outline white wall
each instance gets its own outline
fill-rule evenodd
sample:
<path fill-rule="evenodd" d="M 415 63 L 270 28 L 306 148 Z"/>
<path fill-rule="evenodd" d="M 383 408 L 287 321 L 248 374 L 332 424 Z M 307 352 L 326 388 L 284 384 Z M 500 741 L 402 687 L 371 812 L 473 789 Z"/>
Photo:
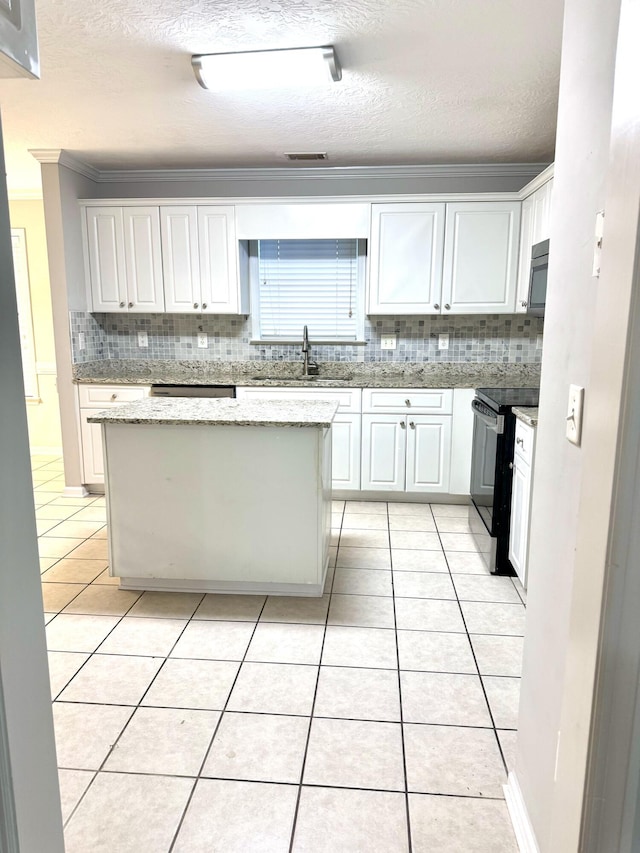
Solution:
<path fill-rule="evenodd" d="M 0 465 L 3 486 L 0 490 L 0 698 L 4 706 L 4 720 L 0 724 L 0 750 L 0 784 L 6 821 L 11 807 L 9 800 L 12 792 L 15 808 L 15 821 L 11 821 L 17 836 L 17 848 L 22 853 L 63 853 L 62 829 L 44 629 L 34 507 L 27 434 L 27 423 L 19 337 L 2 142 L 0 131 L 0 312 Z M 10 763 L 10 778 L 6 776 Z"/>
<path fill-rule="evenodd" d="M 81 218 L 77 198 L 95 196 L 97 189 L 93 181 L 65 167 L 54 164 L 42 164 L 42 179 L 54 329 L 58 389 L 64 462 L 65 483 L 69 487 L 80 488 L 82 480 L 79 428 L 76 421 L 75 386 L 72 380 L 72 362 L 69 323 L 69 310 L 87 310 L 83 256 Z"/>
<path fill-rule="evenodd" d="M 517 777 L 541 853 L 560 853 L 551 840 L 557 740 L 560 723 L 569 635 L 571 601 L 574 573 L 579 570 L 575 557 L 584 457 L 582 449 L 567 442 L 565 432 L 569 384 L 586 387 L 586 406 L 590 404 L 589 387 L 598 280 L 592 277 L 595 215 L 604 205 L 609 148 L 619 0 L 566 0 L 550 245 L 550 261 L 533 500 L 528 603 L 516 768 Z M 601 525 L 608 526 L 608 516 L 603 515 Z M 567 821 L 580 819 L 574 814 L 566 816 Z"/>

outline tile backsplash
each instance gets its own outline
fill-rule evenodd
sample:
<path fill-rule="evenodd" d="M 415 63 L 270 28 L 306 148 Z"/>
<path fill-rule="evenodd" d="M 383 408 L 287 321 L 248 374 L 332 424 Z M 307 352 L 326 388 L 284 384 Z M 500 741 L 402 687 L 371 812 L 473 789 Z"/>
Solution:
<path fill-rule="evenodd" d="M 92 314 L 85 312 L 70 312 L 70 321 L 73 361 L 79 363 L 103 359 L 165 359 L 210 361 L 275 360 L 296 360 L 300 358 L 300 345 L 251 344 L 251 318 L 220 315 L 134 314 Z M 458 315 L 450 316 L 371 317 L 365 320 L 365 345 L 313 346 L 312 358 L 322 361 L 461 362 L 540 363 L 542 350 L 537 345 L 543 330 L 543 320 L 524 315 Z M 396 350 L 381 350 L 381 335 L 397 335 Z M 208 333 L 208 348 L 197 348 L 198 332 Z M 449 349 L 438 349 L 439 335 L 449 335 Z M 141 330 L 147 333 L 148 347 L 138 347 L 138 334 Z M 84 348 L 80 349 L 80 334 L 84 336 Z M 313 325 L 310 321 L 310 335 L 313 342 Z"/>

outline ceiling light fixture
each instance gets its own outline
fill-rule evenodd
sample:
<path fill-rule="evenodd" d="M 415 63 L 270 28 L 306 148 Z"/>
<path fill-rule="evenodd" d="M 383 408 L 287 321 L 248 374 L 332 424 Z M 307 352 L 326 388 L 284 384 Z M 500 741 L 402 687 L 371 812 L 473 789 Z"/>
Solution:
<path fill-rule="evenodd" d="M 237 89 L 296 88 L 340 81 L 342 73 L 333 45 L 321 47 L 197 55 L 192 56 L 192 64 L 196 77 L 203 88 L 218 91 Z"/>

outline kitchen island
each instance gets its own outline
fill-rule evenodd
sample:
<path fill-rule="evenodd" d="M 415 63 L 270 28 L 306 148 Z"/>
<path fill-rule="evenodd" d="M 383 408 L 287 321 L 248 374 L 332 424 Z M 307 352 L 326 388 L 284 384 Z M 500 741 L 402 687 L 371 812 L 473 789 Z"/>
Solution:
<path fill-rule="evenodd" d="M 322 595 L 329 554 L 331 507 L 331 426 L 337 405 L 322 401 L 246 401 L 229 399 L 155 398 L 142 400 L 92 415 L 89 422 L 102 424 L 104 448 L 110 563 L 110 574 L 119 577 L 121 589 L 309 595 Z"/>

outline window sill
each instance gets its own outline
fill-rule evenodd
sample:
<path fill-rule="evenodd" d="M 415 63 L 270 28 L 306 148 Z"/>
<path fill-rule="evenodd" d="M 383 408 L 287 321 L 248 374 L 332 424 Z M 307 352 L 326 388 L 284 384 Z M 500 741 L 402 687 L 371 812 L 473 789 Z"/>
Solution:
<path fill-rule="evenodd" d="M 324 346 L 365 346 L 368 342 L 361 340 L 346 340 L 342 339 L 338 340 L 310 340 L 309 342 L 311 347 Z M 301 346 L 302 342 L 300 338 L 292 339 L 258 339 L 249 341 L 250 345 L 289 346 Z"/>

